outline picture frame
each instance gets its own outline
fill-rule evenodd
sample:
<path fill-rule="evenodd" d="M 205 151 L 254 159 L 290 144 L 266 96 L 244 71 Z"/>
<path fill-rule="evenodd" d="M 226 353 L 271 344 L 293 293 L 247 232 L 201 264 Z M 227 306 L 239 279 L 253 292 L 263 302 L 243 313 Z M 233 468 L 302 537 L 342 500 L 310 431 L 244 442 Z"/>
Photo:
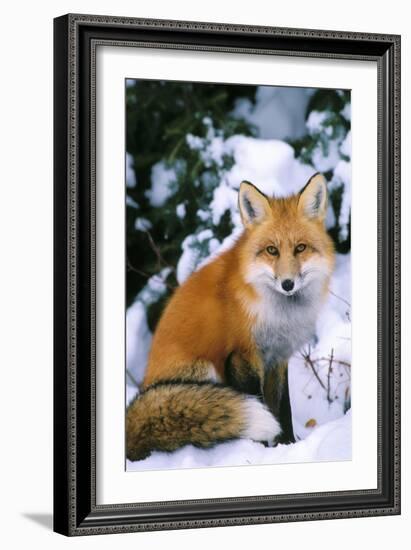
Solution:
<path fill-rule="evenodd" d="M 119 17 L 70 14 L 54 19 L 54 531 L 68 536 L 252 524 L 339 518 L 391 515 L 400 513 L 400 36 L 390 35 L 143 19 Z M 96 325 L 99 310 L 96 300 L 96 244 L 99 238 L 96 221 L 96 66 L 96 48 L 105 43 L 112 47 L 123 46 L 240 54 L 372 62 L 377 65 L 377 121 L 378 297 L 377 431 L 378 449 L 377 488 L 277 495 L 245 496 L 240 492 L 236 497 L 107 504 L 97 504 L 96 395 Z"/>

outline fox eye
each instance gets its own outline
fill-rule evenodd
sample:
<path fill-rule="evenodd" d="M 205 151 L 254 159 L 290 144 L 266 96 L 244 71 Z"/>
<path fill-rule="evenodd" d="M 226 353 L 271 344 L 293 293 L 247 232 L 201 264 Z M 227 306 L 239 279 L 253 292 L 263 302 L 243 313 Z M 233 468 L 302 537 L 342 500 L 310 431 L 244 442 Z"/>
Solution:
<path fill-rule="evenodd" d="M 295 253 L 299 253 L 303 252 L 306 248 L 306 244 L 302 243 L 301 243 L 295 247 Z"/>
<path fill-rule="evenodd" d="M 271 245 L 266 247 L 266 251 L 271 255 L 275 256 L 279 255 L 279 253 L 278 249 L 274 246 Z"/>

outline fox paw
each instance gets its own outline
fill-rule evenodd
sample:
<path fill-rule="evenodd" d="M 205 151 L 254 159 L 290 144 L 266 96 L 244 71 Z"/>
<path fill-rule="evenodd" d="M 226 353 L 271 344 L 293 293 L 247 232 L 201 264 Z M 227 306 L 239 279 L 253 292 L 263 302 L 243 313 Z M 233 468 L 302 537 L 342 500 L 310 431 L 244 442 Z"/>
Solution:
<path fill-rule="evenodd" d="M 245 400 L 244 409 L 246 424 L 242 437 L 258 441 L 274 442 L 281 432 L 280 424 L 264 404 L 254 397 L 248 396 Z"/>

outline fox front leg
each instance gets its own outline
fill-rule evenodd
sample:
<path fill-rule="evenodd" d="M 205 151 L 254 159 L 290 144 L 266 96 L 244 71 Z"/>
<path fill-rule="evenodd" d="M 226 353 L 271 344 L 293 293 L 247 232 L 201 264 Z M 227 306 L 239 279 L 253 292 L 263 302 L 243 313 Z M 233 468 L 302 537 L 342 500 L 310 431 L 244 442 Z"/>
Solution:
<path fill-rule="evenodd" d="M 277 443 L 281 443 L 286 444 L 295 442 L 292 420 L 292 416 L 288 380 L 288 362 L 281 362 L 270 368 L 265 374 L 263 392 L 265 402 L 271 411 L 278 420 L 281 426 L 282 432 L 277 439 Z"/>
<path fill-rule="evenodd" d="M 264 370 L 258 355 L 251 353 L 246 353 L 232 352 L 228 357 L 225 363 L 225 379 L 226 383 L 238 391 L 256 396 L 263 401 L 264 383 Z"/>

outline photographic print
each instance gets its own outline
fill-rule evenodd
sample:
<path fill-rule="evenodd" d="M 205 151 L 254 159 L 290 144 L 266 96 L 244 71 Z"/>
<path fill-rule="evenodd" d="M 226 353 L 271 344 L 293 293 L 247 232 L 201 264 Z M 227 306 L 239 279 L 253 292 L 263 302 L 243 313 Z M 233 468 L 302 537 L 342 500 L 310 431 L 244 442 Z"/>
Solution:
<path fill-rule="evenodd" d="M 125 438 L 127 471 L 350 460 L 351 456 L 351 312 L 350 214 L 351 204 L 351 106 L 349 90 L 204 83 L 175 81 L 127 79 L 125 83 L 126 105 L 126 380 L 126 411 Z"/>

